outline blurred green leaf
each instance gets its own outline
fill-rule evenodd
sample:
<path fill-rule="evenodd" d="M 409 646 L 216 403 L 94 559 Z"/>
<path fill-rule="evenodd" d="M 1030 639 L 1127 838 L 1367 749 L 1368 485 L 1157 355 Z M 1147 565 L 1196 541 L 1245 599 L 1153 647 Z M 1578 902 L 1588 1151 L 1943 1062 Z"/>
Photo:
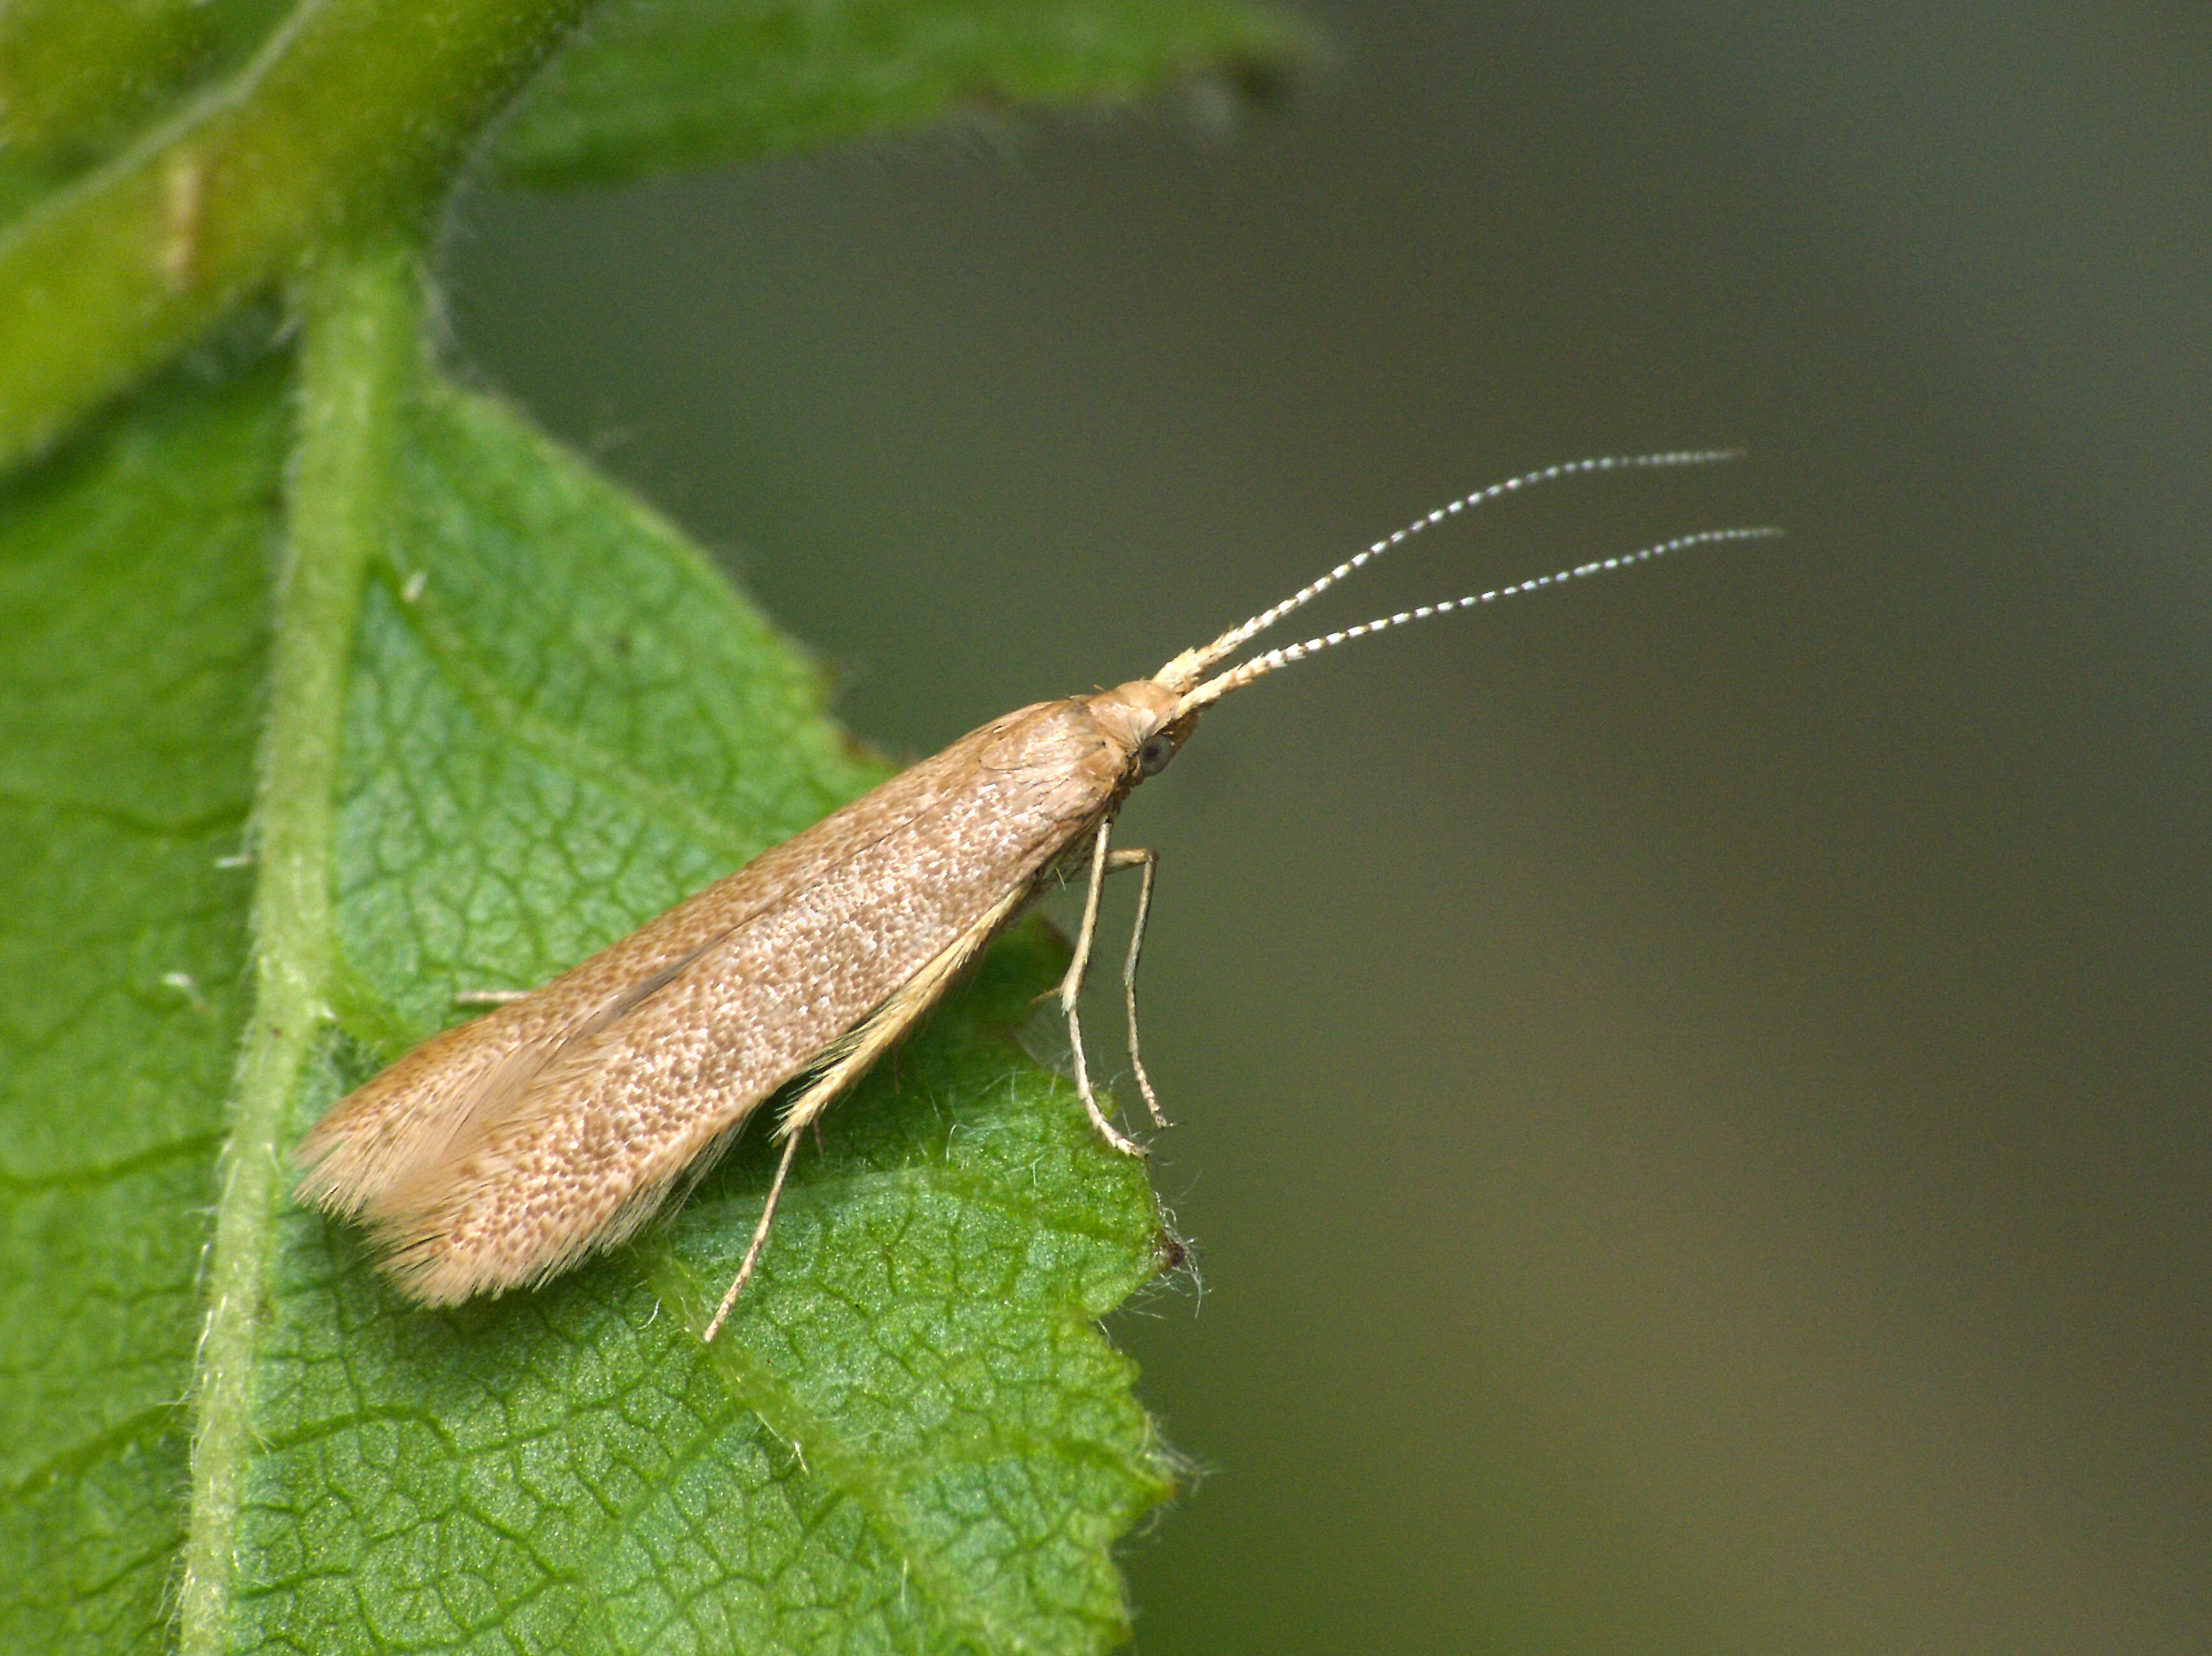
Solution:
<path fill-rule="evenodd" d="M 214 45 L 220 6 L 195 5 L 191 0 L 114 0 L 92 6 L 77 0 L 13 0 L 0 9 L 0 146 L 67 162 L 89 159 L 107 149 L 197 76 Z"/>
<path fill-rule="evenodd" d="M 0 228 L 26 212 L 58 188 L 61 181 L 53 170 L 16 155 L 0 150 Z"/>
<path fill-rule="evenodd" d="M 28 159 L 65 173 L 102 160 L 190 90 L 237 67 L 285 10 L 287 0 L 7 0 L 0 8 L 0 146 L 15 161 Z"/>
<path fill-rule="evenodd" d="M 823 1155 L 803 1156 L 758 1282 L 711 1353 L 692 1334 L 740 1255 L 767 1184 L 761 1144 L 742 1145 L 672 1223 L 542 1290 L 434 1314 L 402 1302 L 366 1265 L 359 1236 L 276 1198 L 256 1227 L 260 1313 L 243 1422 L 193 1421 L 183 1408 L 202 1321 L 201 1253 L 252 1180 L 218 1180 L 216 1159 L 248 987 L 246 917 L 258 866 L 237 865 L 249 803 L 290 392 L 285 361 L 171 377 L 0 498 L 0 811 L 15 852 L 0 870 L 0 956 L 14 986 L 0 1024 L 5 1317 L 0 1317 L 0 1645 L 28 1652 L 163 1646 L 165 1594 L 198 1511 L 185 1488 L 191 1435 L 234 1425 L 247 1449 L 227 1541 L 236 1566 L 211 1649 L 1098 1651 L 1127 1632 L 1109 1544 L 1169 1489 L 1167 1465 L 1095 1319 L 1157 1272 L 1158 1219 L 1141 1168 L 1099 1146 L 1066 1084 L 1023 1059 L 1008 1034 L 1065 958 L 1039 929 L 1003 942 L 973 986 L 830 1119 Z M 823 716 L 817 676 L 672 529 L 501 408 L 431 382 L 406 400 L 387 524 L 358 613 L 335 804 L 338 1031 L 318 1043 L 291 1111 L 295 1132 L 394 1049 L 448 1019 L 453 990 L 536 981 L 810 820 L 878 774 Z"/>
<path fill-rule="evenodd" d="M 1252 91 L 1271 86 L 1306 49 L 1310 37 L 1276 14 L 1224 0 L 611 0 L 523 97 L 497 139 L 493 162 L 507 179 L 539 186 L 603 183 L 656 171 L 814 148 L 865 133 L 908 129 L 962 112 L 1000 112 L 1011 105 L 1127 103 L 1177 77 L 1209 76 Z"/>
<path fill-rule="evenodd" d="M 300 5 L 250 63 L 116 156 L 0 226 L 0 469 L 40 453 L 106 398 L 125 389 L 245 304 L 262 300 L 319 257 L 402 227 L 421 238 L 485 126 L 557 45 L 591 0 L 323 0 Z"/>

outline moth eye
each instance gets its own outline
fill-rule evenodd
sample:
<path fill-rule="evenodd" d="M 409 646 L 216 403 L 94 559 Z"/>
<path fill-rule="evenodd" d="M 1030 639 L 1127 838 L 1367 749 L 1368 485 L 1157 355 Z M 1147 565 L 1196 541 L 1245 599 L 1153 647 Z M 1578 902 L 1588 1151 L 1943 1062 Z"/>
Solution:
<path fill-rule="evenodd" d="M 1139 750 L 1138 761 L 1139 774 L 1144 777 L 1152 776 L 1165 767 L 1175 754 L 1175 743 L 1164 731 L 1149 737 Z"/>

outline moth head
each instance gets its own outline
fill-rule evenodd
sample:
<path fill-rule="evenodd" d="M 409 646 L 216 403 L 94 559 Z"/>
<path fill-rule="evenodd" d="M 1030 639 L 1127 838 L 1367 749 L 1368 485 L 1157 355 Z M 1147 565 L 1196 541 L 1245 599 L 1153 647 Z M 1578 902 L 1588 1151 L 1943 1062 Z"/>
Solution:
<path fill-rule="evenodd" d="M 1090 711 L 1102 730 L 1121 751 L 1127 786 L 1133 786 L 1165 768 L 1196 724 L 1196 714 L 1181 713 L 1182 696 L 1177 691 L 1152 680 L 1137 680 L 1086 699 Z"/>

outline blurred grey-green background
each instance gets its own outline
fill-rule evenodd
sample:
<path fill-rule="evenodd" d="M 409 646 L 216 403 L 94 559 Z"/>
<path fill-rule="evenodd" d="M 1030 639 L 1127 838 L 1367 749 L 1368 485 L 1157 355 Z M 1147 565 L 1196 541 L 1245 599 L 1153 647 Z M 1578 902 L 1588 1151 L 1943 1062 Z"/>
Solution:
<path fill-rule="evenodd" d="M 1015 704 L 1133 677 L 1419 511 L 1506 473 L 1586 452 L 1740 441 L 1753 458 L 1728 470 L 1582 485 L 1480 514 L 1322 607 L 1332 625 L 1717 524 L 1777 520 L 1790 540 L 1714 552 L 1346 650 L 1228 703 L 1123 820 L 1165 858 L 1146 968 L 1148 1062 L 1177 1119 L 1157 1169 L 1204 1277 L 1115 1321 L 1167 1432 L 1206 1475 L 1129 1557 L 1143 1652 L 2202 1653 L 2212 1638 L 2212 16 L 2197 6 L 1305 3 L 1335 56 L 1272 110 L 1206 88 L 1128 119 L 988 125 L 607 197 L 475 195 L 452 231 L 452 326 L 469 360 L 704 537 L 838 676 L 847 721 L 887 751 L 917 755 Z"/>

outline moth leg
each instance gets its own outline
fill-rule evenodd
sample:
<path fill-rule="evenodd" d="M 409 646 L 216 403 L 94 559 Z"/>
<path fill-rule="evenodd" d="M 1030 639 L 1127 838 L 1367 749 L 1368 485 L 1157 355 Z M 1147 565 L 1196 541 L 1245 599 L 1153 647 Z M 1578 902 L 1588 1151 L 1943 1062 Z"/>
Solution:
<path fill-rule="evenodd" d="M 476 990 L 456 992 L 452 998 L 452 1004 L 457 1006 L 495 1008 L 511 1004 L 527 998 L 534 991 L 524 990 Z"/>
<path fill-rule="evenodd" d="M 1164 1129 L 1170 1125 L 1164 1115 L 1140 1057 L 1136 994 L 1137 976 L 1159 855 L 1152 849 L 1131 849 L 1112 852 L 1107 864 L 1108 872 L 1140 865 L 1144 870 L 1123 976 L 1127 1017 L 1128 1048 L 1133 1071 L 1154 1124 Z"/>
<path fill-rule="evenodd" d="M 1073 960 L 1060 987 L 1061 1006 L 1068 1025 L 1077 1087 L 1093 1125 L 1112 1147 L 1127 1155 L 1141 1158 L 1149 1155 L 1144 1147 L 1115 1129 L 1099 1106 L 1089 1077 L 1079 1022 L 1079 1000 L 1095 935 L 1103 881 L 1109 863 L 1110 819 L 1100 822 L 1093 855 L 1084 913 Z"/>
<path fill-rule="evenodd" d="M 754 1271 L 763 1250 L 784 1186 L 803 1136 L 794 1133 L 788 1137 L 765 1205 L 739 1269 L 703 1334 L 702 1342 L 711 1344 Z"/>

